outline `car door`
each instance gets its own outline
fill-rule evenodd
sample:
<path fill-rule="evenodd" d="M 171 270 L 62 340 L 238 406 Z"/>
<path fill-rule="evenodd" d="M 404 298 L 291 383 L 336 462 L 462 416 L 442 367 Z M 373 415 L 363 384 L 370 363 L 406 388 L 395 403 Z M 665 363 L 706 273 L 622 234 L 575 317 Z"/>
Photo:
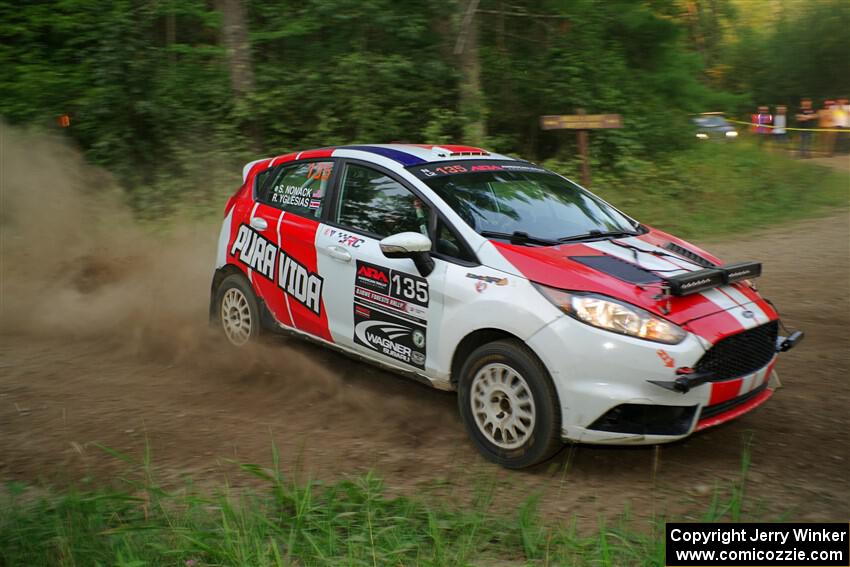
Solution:
<path fill-rule="evenodd" d="M 323 299 L 324 290 L 323 279 L 318 273 L 315 240 L 325 208 L 336 160 L 320 159 L 286 163 L 277 167 L 266 182 L 256 189 L 254 208 L 250 216 L 251 228 L 273 243 L 276 248 L 273 278 L 264 278 L 256 288 L 274 317 L 280 324 L 326 340 L 331 340 Z"/>
<path fill-rule="evenodd" d="M 317 235 L 318 266 L 326 287 L 325 296 L 330 328 L 335 342 L 353 349 L 370 358 L 409 370 L 423 370 L 434 365 L 429 356 L 428 341 L 438 328 L 442 310 L 440 291 L 446 269 L 445 262 L 436 258 L 434 271 L 426 276 L 421 275 L 410 258 L 386 258 L 380 250 L 380 240 L 388 235 L 410 231 L 428 235 L 432 215 L 432 208 L 391 172 L 370 164 L 348 160 L 343 164 L 337 181 L 333 209 Z"/>

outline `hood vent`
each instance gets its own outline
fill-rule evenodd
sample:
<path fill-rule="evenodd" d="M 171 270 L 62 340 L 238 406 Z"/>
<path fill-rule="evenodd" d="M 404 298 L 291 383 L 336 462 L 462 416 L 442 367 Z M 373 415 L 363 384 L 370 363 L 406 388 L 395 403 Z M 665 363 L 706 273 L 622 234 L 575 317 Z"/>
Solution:
<path fill-rule="evenodd" d="M 664 248 L 681 256 L 705 268 L 713 268 L 718 266 L 709 260 L 679 245 L 669 241 L 664 247 Z"/>
<path fill-rule="evenodd" d="M 609 255 L 599 255 L 597 256 L 570 256 L 569 259 L 616 278 L 633 284 L 640 285 L 660 282 L 661 278 L 655 274 L 631 263 Z"/>

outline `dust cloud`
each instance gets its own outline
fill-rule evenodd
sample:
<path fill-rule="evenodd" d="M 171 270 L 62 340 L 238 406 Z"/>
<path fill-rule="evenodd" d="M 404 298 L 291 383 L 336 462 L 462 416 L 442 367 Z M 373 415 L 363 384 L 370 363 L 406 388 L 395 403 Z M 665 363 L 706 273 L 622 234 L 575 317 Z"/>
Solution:
<path fill-rule="evenodd" d="M 403 429 L 405 439 L 419 438 L 413 433 L 429 430 L 434 443 L 433 423 L 455 418 L 449 402 L 448 418 L 445 405 L 423 406 L 421 386 L 386 376 L 375 376 L 376 370 L 298 340 L 277 337 L 236 350 L 208 325 L 209 296 L 220 218 L 200 221 L 174 218 L 158 222 L 138 221 L 123 200 L 123 191 L 108 173 L 85 162 L 81 153 L 64 140 L 0 125 L 0 341 L 27 346 L 52 345 L 50 354 L 37 361 L 15 353 L 7 353 L 13 367 L 36 369 L 32 379 L 63 374 L 68 357 L 94 370 L 93 386 L 102 392 L 118 391 L 127 396 L 148 396 L 145 384 L 162 389 L 163 398 L 182 387 L 201 384 L 206 397 L 227 399 L 227 407 L 263 408 L 273 400 L 276 414 L 286 415 L 290 429 L 297 414 L 307 430 L 325 427 L 330 419 L 344 428 L 379 430 L 391 437 Z M 163 384 L 160 376 L 177 372 L 179 383 Z"/>
<path fill-rule="evenodd" d="M 79 151 L 64 139 L 42 133 L 35 133 L 0 124 L 0 334 L 66 342 L 99 340 L 112 345 L 130 359 L 141 358 L 183 364 L 202 372 L 248 375 L 265 372 L 285 357 L 290 374 L 301 375 L 330 387 L 334 381 L 328 372 L 289 347 L 262 345 L 241 351 L 238 357 L 208 325 L 208 303 L 220 218 L 202 221 L 177 218 L 155 222 L 139 222 L 123 200 L 120 186 L 108 173 L 87 163 Z"/>
<path fill-rule="evenodd" d="M 2 211 L 0 218 L 2 297 L 0 303 L 0 332 L 48 335 L 71 339 L 97 337 L 130 341 L 138 345 L 160 341 L 189 348 L 203 322 L 214 253 L 215 233 L 214 224 L 182 224 L 157 230 L 156 224 L 141 226 L 122 202 L 120 187 L 105 171 L 88 165 L 78 151 L 61 139 L 4 126 L 0 132 L 0 187 Z"/>

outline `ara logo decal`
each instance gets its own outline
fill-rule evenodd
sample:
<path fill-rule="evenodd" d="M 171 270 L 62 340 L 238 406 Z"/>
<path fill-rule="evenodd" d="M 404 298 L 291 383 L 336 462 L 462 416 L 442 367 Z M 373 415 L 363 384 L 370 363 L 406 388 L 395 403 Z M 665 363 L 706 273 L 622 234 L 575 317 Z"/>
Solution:
<path fill-rule="evenodd" d="M 388 294 L 390 278 L 390 269 L 361 261 L 357 261 L 357 266 L 355 286 L 366 288 L 384 294 Z"/>
<path fill-rule="evenodd" d="M 675 362 L 673 358 L 663 349 L 656 350 L 656 352 L 663 362 L 666 367 L 670 368 L 674 368 Z"/>
<path fill-rule="evenodd" d="M 381 282 L 386 283 L 388 280 L 385 272 L 378 270 L 378 269 L 366 266 L 360 268 L 358 273 L 361 277 L 377 282 Z"/>

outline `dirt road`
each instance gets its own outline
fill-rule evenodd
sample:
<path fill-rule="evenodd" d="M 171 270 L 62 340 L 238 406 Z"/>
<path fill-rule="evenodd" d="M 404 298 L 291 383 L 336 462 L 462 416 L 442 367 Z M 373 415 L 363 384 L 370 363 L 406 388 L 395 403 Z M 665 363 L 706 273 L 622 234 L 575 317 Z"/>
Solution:
<path fill-rule="evenodd" d="M 394 491 L 465 495 L 483 482 L 495 484 L 497 500 L 514 501 L 536 491 L 543 491 L 542 507 L 549 515 L 575 513 L 588 518 L 620 512 L 628 501 L 638 513 L 663 510 L 681 512 L 703 508 L 714 485 L 724 486 L 739 475 L 742 451 L 748 438 L 753 456 L 748 487 L 749 500 L 770 512 L 789 511 L 797 519 L 846 519 L 850 514 L 850 488 L 848 355 L 848 266 L 850 235 L 847 214 L 802 223 L 739 242 L 710 246 L 729 258 L 762 258 L 767 262 L 761 290 L 778 304 L 788 324 L 807 331 L 805 344 L 781 360 L 778 369 L 785 387 L 766 406 L 730 424 L 661 449 L 578 446 L 565 449 L 554 461 L 529 472 L 506 472 L 481 460 L 468 441 L 455 411 L 455 396 L 431 390 L 304 344 L 279 339 L 240 356 L 201 341 L 186 351 L 101 337 L 71 340 L 4 334 L 0 356 L 0 479 L 77 478 L 91 473 L 103 477 L 126 470 L 125 464 L 105 456 L 93 443 L 138 455 L 147 441 L 165 478 L 175 480 L 184 474 L 217 482 L 227 473 L 237 485 L 246 481 L 228 460 L 269 463 L 272 440 L 280 449 L 286 469 L 326 480 L 374 468 Z"/>
<path fill-rule="evenodd" d="M 777 367 L 784 386 L 767 405 L 736 421 L 663 448 L 569 446 L 553 460 L 530 471 L 510 472 L 483 461 L 468 441 L 457 414 L 455 395 L 432 390 L 300 342 L 280 339 L 238 354 L 207 336 L 204 313 L 215 227 L 197 227 L 171 237 L 167 246 L 133 227 L 117 205 L 94 211 L 80 192 L 100 187 L 77 157 L 65 155 L 55 166 L 57 147 L 32 152 L 30 143 L 4 150 L 5 215 L 25 220 L 1 235 L 0 293 L 0 480 L 64 482 L 89 476 L 107 480 L 128 470 L 128 465 L 101 452 L 97 443 L 138 457 L 149 443 L 160 478 L 175 484 L 186 474 L 201 483 L 243 485 L 251 482 L 232 462 L 270 463 L 272 442 L 280 449 L 284 469 L 300 476 L 330 480 L 369 470 L 377 471 L 392 492 L 464 499 L 485 486 L 494 490 L 494 505 L 512 505 L 539 491 L 544 514 L 557 517 L 580 516 L 592 527 L 599 515 L 619 515 L 628 504 L 638 517 L 660 512 L 697 513 L 706 509 L 715 486 L 724 490 L 740 476 L 742 453 L 749 444 L 752 459 L 747 486 L 748 504 L 766 519 L 781 511 L 798 520 L 850 518 L 850 410 L 850 304 L 850 220 L 847 213 L 808 221 L 709 247 L 727 259 L 762 259 L 766 266 L 760 289 L 779 306 L 787 325 L 806 330 L 806 342 L 783 358 Z M 85 188 L 57 186 L 56 179 L 77 179 Z M 50 187 L 50 196 L 26 190 L 32 187 Z M 17 177 L 14 164 L 27 164 Z M 101 227 L 94 217 L 112 222 Z"/>

